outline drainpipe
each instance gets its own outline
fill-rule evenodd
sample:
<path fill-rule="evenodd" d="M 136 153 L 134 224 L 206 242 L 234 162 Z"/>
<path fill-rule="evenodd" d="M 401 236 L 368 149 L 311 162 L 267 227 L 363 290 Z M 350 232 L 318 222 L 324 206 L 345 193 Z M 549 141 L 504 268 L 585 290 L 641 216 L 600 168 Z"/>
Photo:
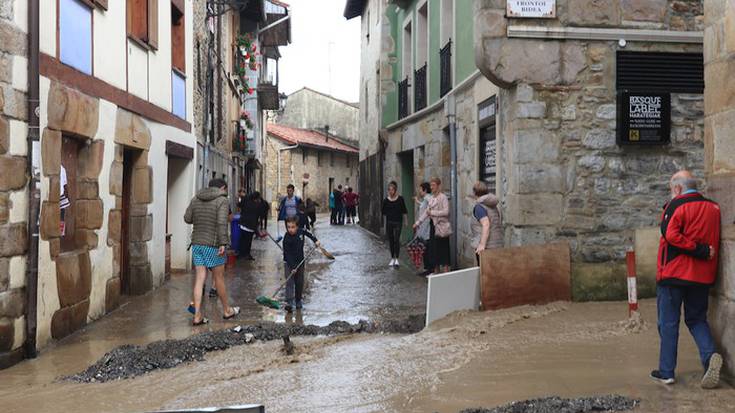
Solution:
<path fill-rule="evenodd" d="M 278 164 L 277 184 L 278 184 L 276 194 L 281 188 L 281 152 L 286 150 L 290 150 L 298 148 L 299 146 L 297 143 L 296 145 L 283 147 L 278 149 L 277 166 Z"/>
<path fill-rule="evenodd" d="M 27 172 L 29 176 L 28 243 L 26 270 L 26 311 L 25 315 L 26 325 L 26 340 L 24 344 L 25 358 L 35 358 L 37 354 L 36 343 L 37 321 L 38 260 L 40 195 L 39 176 L 40 172 L 39 105 L 39 0 L 29 0 L 28 5 L 28 49 L 29 53 L 28 76 L 28 119 L 29 123 L 27 141 L 28 152 L 27 159 Z"/>
<path fill-rule="evenodd" d="M 451 253 L 450 260 L 452 269 L 457 269 L 457 253 L 458 247 L 457 243 L 458 223 L 458 194 L 457 163 L 456 121 L 456 102 L 454 94 L 452 93 L 447 96 L 445 103 L 445 111 L 448 121 L 450 148 L 450 155 L 451 163 L 450 168 L 451 196 L 450 218 L 453 231 L 451 235 Z"/>

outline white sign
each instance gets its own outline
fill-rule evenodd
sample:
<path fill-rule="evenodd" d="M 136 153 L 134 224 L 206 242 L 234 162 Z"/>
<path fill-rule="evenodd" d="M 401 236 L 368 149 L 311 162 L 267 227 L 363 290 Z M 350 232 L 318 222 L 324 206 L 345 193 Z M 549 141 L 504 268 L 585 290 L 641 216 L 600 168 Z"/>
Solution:
<path fill-rule="evenodd" d="M 509 18 L 556 18 L 556 0 L 507 0 L 507 9 L 506 13 Z"/>

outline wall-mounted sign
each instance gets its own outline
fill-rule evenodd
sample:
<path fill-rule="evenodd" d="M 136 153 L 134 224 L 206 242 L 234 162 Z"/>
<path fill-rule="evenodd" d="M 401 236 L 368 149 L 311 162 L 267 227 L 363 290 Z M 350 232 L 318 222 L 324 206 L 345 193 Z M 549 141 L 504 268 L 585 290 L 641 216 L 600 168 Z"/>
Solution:
<path fill-rule="evenodd" d="M 661 145 L 670 143 L 671 115 L 670 93 L 654 92 L 639 92 L 619 91 L 617 101 L 617 141 L 619 145 Z"/>
<path fill-rule="evenodd" d="M 506 13 L 509 18 L 556 18 L 556 0 L 507 0 L 507 4 Z"/>

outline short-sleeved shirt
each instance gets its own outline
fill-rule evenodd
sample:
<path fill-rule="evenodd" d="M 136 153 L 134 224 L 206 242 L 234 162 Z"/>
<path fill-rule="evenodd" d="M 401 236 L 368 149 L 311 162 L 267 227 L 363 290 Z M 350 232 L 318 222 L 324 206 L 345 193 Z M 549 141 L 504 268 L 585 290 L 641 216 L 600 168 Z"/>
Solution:
<path fill-rule="evenodd" d="M 479 221 L 483 218 L 488 216 L 487 211 L 482 205 L 478 204 L 474 206 L 473 212 L 473 216 Z"/>

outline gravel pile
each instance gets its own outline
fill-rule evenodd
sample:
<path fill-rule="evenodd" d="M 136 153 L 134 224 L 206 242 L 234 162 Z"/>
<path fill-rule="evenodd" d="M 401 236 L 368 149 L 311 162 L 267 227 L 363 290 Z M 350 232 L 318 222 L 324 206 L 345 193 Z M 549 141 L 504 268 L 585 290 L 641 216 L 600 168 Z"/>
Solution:
<path fill-rule="evenodd" d="M 549 397 L 515 402 L 505 405 L 490 409 L 482 409 L 484 408 L 462 410 L 460 413 L 576 413 L 599 412 L 615 412 L 632 410 L 638 406 L 641 401 L 617 395 L 606 395 L 604 396 L 586 397 L 569 399 L 565 399 L 557 397 Z"/>
<path fill-rule="evenodd" d="M 423 328 L 425 316 L 418 315 L 399 320 L 387 320 L 379 322 L 369 322 L 362 320 L 355 324 L 337 320 L 326 326 L 285 324 L 270 322 L 241 326 L 231 329 L 202 333 L 180 340 L 164 340 L 151 343 L 143 347 L 131 345 L 120 346 L 107 353 L 99 360 L 84 371 L 61 379 L 84 383 L 101 382 L 135 377 L 157 369 L 172 368 L 186 362 L 203 360 L 206 353 L 249 343 L 255 340 L 267 341 L 281 339 L 286 336 L 328 336 L 361 333 L 393 333 L 406 334 L 418 332 Z"/>

